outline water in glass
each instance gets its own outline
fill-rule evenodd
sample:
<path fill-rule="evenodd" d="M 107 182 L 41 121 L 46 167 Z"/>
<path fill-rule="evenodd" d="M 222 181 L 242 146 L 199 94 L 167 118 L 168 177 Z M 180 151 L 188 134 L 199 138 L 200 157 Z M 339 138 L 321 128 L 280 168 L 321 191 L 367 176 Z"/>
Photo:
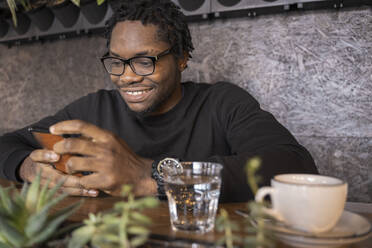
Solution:
<path fill-rule="evenodd" d="M 219 175 L 197 175 L 190 173 L 187 175 L 184 174 L 167 178 L 165 185 L 166 193 L 168 197 L 172 228 L 175 230 L 207 232 L 214 228 L 214 223 L 217 210 L 220 191 L 221 180 Z"/>

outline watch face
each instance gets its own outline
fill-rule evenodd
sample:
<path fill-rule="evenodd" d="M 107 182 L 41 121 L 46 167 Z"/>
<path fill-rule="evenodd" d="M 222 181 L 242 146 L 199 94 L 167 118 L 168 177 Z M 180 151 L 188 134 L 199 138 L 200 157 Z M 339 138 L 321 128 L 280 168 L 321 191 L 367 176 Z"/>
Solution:
<path fill-rule="evenodd" d="M 177 170 L 183 170 L 181 163 L 176 159 L 172 158 L 166 158 L 162 160 L 158 163 L 158 164 L 157 168 L 159 175 L 163 177 L 164 175 L 164 168 L 167 167 L 173 168 Z"/>

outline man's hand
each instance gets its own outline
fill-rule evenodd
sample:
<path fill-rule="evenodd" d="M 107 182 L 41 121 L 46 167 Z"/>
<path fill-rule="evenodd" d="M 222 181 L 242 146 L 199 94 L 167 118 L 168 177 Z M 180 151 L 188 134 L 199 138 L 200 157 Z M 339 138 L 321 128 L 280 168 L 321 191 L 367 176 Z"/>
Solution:
<path fill-rule="evenodd" d="M 35 150 L 25 159 L 20 168 L 20 176 L 24 181 L 31 182 L 33 181 L 38 173 L 41 172 L 41 179 L 40 184 L 46 184 L 50 179 L 49 187 L 53 187 L 62 180 L 64 182 L 59 190 L 64 193 L 68 193 L 69 195 L 84 196 L 89 196 L 94 197 L 98 195 L 98 190 L 93 190 L 85 189 L 80 183 L 80 178 L 75 176 L 65 174 L 57 170 L 55 170 L 51 164 L 58 161 L 60 157 L 59 155 L 52 151 L 39 149 L 41 150 Z"/>
<path fill-rule="evenodd" d="M 133 184 L 135 195 L 152 195 L 156 194 L 156 183 L 151 177 L 151 167 L 152 161 L 139 156 L 132 151 L 125 141 L 108 131 L 91 124 L 78 120 L 70 120 L 61 122 L 51 126 L 50 132 L 57 135 L 66 134 L 81 134 L 80 138 L 68 138 L 59 142 L 54 145 L 54 151 L 59 154 L 78 154 L 81 156 L 73 156 L 66 162 L 66 171 L 70 174 L 78 172 L 87 171 L 93 172 L 92 174 L 79 178 L 78 182 L 84 189 L 98 189 L 112 195 L 120 195 L 123 184 Z"/>

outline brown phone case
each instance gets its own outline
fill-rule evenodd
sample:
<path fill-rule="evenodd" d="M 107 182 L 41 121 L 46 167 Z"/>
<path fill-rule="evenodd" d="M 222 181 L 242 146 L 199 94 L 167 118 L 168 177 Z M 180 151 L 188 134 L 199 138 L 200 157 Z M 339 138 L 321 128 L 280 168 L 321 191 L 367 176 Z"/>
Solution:
<path fill-rule="evenodd" d="M 46 133 L 34 131 L 32 131 L 32 133 L 35 138 L 39 143 L 41 146 L 49 150 L 53 150 L 53 148 L 54 144 L 64 139 L 62 136 L 56 135 L 50 133 Z M 66 173 L 65 165 L 68 160 L 71 156 L 70 154 L 62 154 L 59 161 L 54 163 L 55 168 L 60 171 L 64 173 Z M 84 176 L 80 173 L 76 173 L 73 175 L 78 176 Z"/>

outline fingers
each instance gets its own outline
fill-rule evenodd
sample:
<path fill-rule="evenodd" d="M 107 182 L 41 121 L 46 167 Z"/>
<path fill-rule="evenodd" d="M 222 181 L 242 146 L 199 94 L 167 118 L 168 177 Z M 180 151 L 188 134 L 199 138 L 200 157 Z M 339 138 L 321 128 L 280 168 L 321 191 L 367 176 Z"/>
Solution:
<path fill-rule="evenodd" d="M 82 171 L 91 171 L 96 172 L 79 178 L 79 183 L 82 187 L 87 189 L 114 190 L 114 191 L 118 189 L 121 191 L 121 185 L 125 183 L 122 182 L 118 183 L 118 175 L 110 171 L 106 171 L 107 167 L 101 169 L 104 165 L 95 159 L 93 158 L 89 159 L 82 157 L 72 157 L 67 164 L 66 168 L 68 168 L 69 173 L 72 173 Z"/>
<path fill-rule="evenodd" d="M 94 173 L 92 174 L 87 176 L 81 177 L 80 184 L 85 188 L 98 188 L 102 190 L 109 189 L 113 187 L 112 183 L 113 183 L 114 180 L 113 180 L 107 176 L 107 174 L 104 175 L 99 173 Z"/>
<path fill-rule="evenodd" d="M 101 163 L 98 163 L 96 159 L 91 158 L 87 157 L 78 157 L 74 156 L 69 159 L 66 164 L 66 171 L 68 174 L 72 174 L 78 172 L 87 171 L 96 172 L 99 170 L 100 164 Z"/>
<path fill-rule="evenodd" d="M 105 148 L 89 140 L 78 138 L 68 138 L 58 142 L 53 146 L 53 150 L 58 153 L 60 154 L 64 154 L 69 153 L 85 155 L 90 156 L 99 156 L 99 155 L 104 153 L 105 152 Z"/>
<path fill-rule="evenodd" d="M 42 163 L 38 162 L 32 162 L 31 158 L 26 158 L 27 161 L 21 166 L 21 170 L 25 170 L 24 177 L 22 177 L 25 181 L 32 182 L 35 180 L 37 174 L 40 173 L 40 184 L 43 185 L 48 184 L 48 187 L 51 188 L 58 184 L 62 179 L 63 183 L 58 192 L 66 193 L 70 195 L 79 196 L 87 196 L 94 197 L 98 196 L 99 192 L 98 190 L 87 188 L 82 187 L 80 181 L 80 177 L 65 174 L 61 172 L 56 170 L 49 164 Z M 37 153 L 35 156 L 39 156 Z"/>
<path fill-rule="evenodd" d="M 39 164 L 39 169 L 37 169 L 41 171 L 41 179 L 40 183 L 43 185 L 49 183 L 48 187 L 51 188 L 53 187 L 61 181 L 64 181 L 59 191 L 61 193 L 67 193 L 68 195 L 79 196 L 85 196 L 94 197 L 98 196 L 99 192 L 98 190 L 84 188 L 80 183 L 80 177 L 69 175 L 64 174 L 56 170 L 51 166 Z"/>
<path fill-rule="evenodd" d="M 65 134 L 80 134 L 91 139 L 96 142 L 100 142 L 105 143 L 112 139 L 112 135 L 111 133 L 100 128 L 92 124 L 79 120 L 68 120 L 66 121 L 60 122 L 50 127 L 50 132 L 54 134 L 60 135 Z"/>
<path fill-rule="evenodd" d="M 47 168 L 49 165 L 51 168 L 51 165 L 47 164 L 31 162 L 33 161 L 31 160 L 30 159 L 31 163 L 23 164 L 21 167 L 21 176 L 24 181 L 31 182 L 35 179 L 37 174 L 40 173 L 41 173 L 41 177 L 43 180 L 43 168 Z"/>
<path fill-rule="evenodd" d="M 36 171 L 34 175 L 33 176 L 32 180 L 35 178 L 36 174 L 40 172 L 41 174 L 41 183 L 43 184 L 50 180 L 50 187 L 52 187 L 57 184 L 61 181 L 63 181 L 63 182 L 62 186 L 65 187 L 82 188 L 81 184 L 80 183 L 80 177 L 65 174 L 55 169 L 51 166 L 46 164 L 36 163 L 34 166 L 36 167 Z"/>
<path fill-rule="evenodd" d="M 59 191 L 59 192 L 63 193 L 67 193 L 68 195 L 75 196 L 84 196 L 93 197 L 97 197 L 99 193 L 99 191 L 91 189 L 90 190 L 82 188 L 63 187 L 61 187 Z"/>
<path fill-rule="evenodd" d="M 35 150 L 28 156 L 30 157 L 32 161 L 37 162 L 51 163 L 56 162 L 60 159 L 60 156 L 56 153 L 54 151 L 43 149 L 37 149 L 39 150 Z"/>

